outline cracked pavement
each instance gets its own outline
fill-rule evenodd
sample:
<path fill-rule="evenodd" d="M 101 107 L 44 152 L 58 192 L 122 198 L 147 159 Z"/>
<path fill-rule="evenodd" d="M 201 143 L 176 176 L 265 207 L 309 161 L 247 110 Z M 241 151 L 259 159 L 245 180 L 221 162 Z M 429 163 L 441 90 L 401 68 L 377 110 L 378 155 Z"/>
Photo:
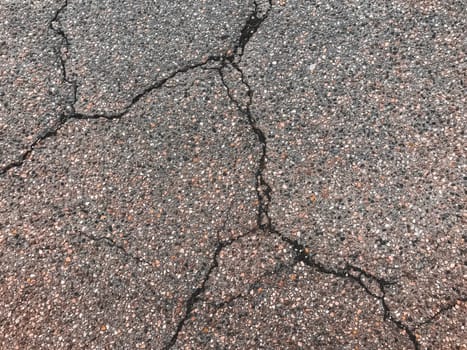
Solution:
<path fill-rule="evenodd" d="M 342 1 L 255 0 L 180 2 L 158 1 L 49 1 L 0 1 L 0 9 L 0 331 L 1 349 L 467 349 L 467 331 L 465 170 L 466 1 Z"/>

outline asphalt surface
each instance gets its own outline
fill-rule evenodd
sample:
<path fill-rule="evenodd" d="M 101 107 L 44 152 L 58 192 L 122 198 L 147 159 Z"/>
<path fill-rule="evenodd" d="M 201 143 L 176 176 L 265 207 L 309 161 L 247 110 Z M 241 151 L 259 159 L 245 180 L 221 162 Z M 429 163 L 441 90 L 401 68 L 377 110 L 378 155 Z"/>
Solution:
<path fill-rule="evenodd" d="M 284 0 L 175 2 L 171 1 L 3 1 L 0 5 L 0 349 L 467 349 L 467 251 L 465 178 L 466 162 L 466 55 L 467 3 L 463 1 L 302 1 Z"/>

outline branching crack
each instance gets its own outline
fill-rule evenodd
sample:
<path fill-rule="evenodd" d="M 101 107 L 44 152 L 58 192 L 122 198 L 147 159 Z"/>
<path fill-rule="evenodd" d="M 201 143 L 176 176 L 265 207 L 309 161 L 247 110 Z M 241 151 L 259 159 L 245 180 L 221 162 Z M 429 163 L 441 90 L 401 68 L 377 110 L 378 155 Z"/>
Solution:
<path fill-rule="evenodd" d="M 169 81 L 179 74 L 185 73 L 191 70 L 202 67 L 214 62 L 224 62 L 228 61 L 233 62 L 236 57 L 242 57 L 244 49 L 251 37 L 258 29 L 261 24 L 266 18 L 269 12 L 270 7 L 263 16 L 259 15 L 259 9 L 257 3 L 254 3 L 255 7 L 253 12 L 249 17 L 241 32 L 241 35 L 233 50 L 222 55 L 211 55 L 199 62 L 185 65 L 170 73 L 166 77 L 156 81 L 142 90 L 133 97 L 128 105 L 119 111 L 115 112 L 107 112 L 92 114 L 87 114 L 76 112 L 75 107 L 77 100 L 77 95 L 78 87 L 76 79 L 71 78 L 67 70 L 66 63 L 68 59 L 70 45 L 70 41 L 60 23 L 61 14 L 66 11 L 68 4 L 68 0 L 65 0 L 61 7 L 57 10 L 49 23 L 49 29 L 61 38 L 61 45 L 56 51 L 57 56 L 60 61 L 62 76 L 62 80 L 72 86 L 72 101 L 66 107 L 64 113 L 60 115 L 56 123 L 52 126 L 41 132 L 20 156 L 15 160 L 0 168 L 0 175 L 3 175 L 13 168 L 21 167 L 28 158 L 39 143 L 50 137 L 55 135 L 68 121 L 73 119 L 82 120 L 87 120 L 104 118 L 109 120 L 122 118 L 130 111 L 132 107 L 144 97 L 153 91 L 162 87 Z"/>
<path fill-rule="evenodd" d="M 322 273 L 332 275 L 336 277 L 348 279 L 358 284 L 368 294 L 379 301 L 383 310 L 383 319 L 392 322 L 396 327 L 405 332 L 411 341 L 415 349 L 418 350 L 420 346 L 415 334 L 415 329 L 410 327 L 394 317 L 390 310 L 385 298 L 386 292 L 386 287 L 395 283 L 378 277 L 364 270 L 359 267 L 348 264 L 343 268 L 339 269 L 326 266 L 315 259 L 310 253 L 310 249 L 297 241 L 283 235 L 271 226 L 268 231 L 275 234 L 292 247 L 296 255 L 296 262 L 300 262 L 308 266 L 313 268 Z M 375 283 L 381 293 L 377 294 L 370 290 L 364 280 L 365 279 Z"/>
<path fill-rule="evenodd" d="M 241 235 L 234 238 L 222 241 L 218 239 L 211 259 L 211 263 L 205 274 L 203 279 L 199 287 L 194 290 L 186 301 L 185 306 L 185 311 L 184 315 L 180 320 L 177 325 L 176 329 L 170 340 L 163 348 L 167 350 L 171 348 L 176 344 L 179 335 L 190 316 L 196 305 L 201 298 L 205 291 L 207 287 L 206 285 L 210 278 L 212 273 L 219 265 L 218 259 L 223 249 L 231 245 L 246 235 Z"/>
<path fill-rule="evenodd" d="M 356 266 L 349 264 L 342 268 L 329 267 L 316 260 L 311 253 L 310 249 L 296 240 L 286 236 L 275 229 L 269 215 L 272 189 L 265 179 L 264 172 L 266 168 L 267 156 L 267 140 L 264 132 L 258 125 L 252 113 L 253 95 L 254 91 L 248 82 L 239 64 L 249 41 L 269 15 L 272 7 L 272 1 L 268 0 L 269 7 L 261 14 L 258 3 L 254 1 L 254 10 L 249 16 L 241 31 L 240 36 L 232 51 L 226 53 L 222 55 L 211 55 L 199 62 L 186 65 L 172 72 L 162 79 L 156 81 L 134 96 L 126 107 L 117 112 L 86 114 L 76 112 L 74 107 L 77 101 L 77 81 L 69 76 L 66 66 L 70 44 L 69 39 L 60 24 L 60 16 L 66 10 L 69 0 L 65 0 L 63 4 L 55 13 L 49 24 L 50 29 L 57 35 L 61 37 L 61 47 L 57 49 L 57 53 L 61 68 L 63 81 L 72 85 L 73 98 L 71 103 L 59 117 L 55 125 L 41 132 L 17 160 L 8 164 L 0 169 L 0 175 L 4 174 L 14 168 L 21 167 L 41 141 L 53 136 L 71 119 L 119 119 L 126 115 L 136 103 L 153 91 L 162 87 L 169 81 L 178 75 L 214 62 L 221 63 L 216 69 L 231 101 L 247 120 L 251 130 L 255 135 L 261 147 L 256 174 L 255 184 L 258 202 L 256 215 L 257 227 L 267 234 L 272 234 L 278 237 L 292 248 L 295 254 L 295 263 L 302 263 L 322 273 L 350 280 L 357 284 L 369 295 L 379 302 L 383 310 L 384 320 L 391 322 L 399 329 L 407 334 L 415 349 L 419 350 L 420 346 L 414 331 L 423 325 L 431 322 L 441 314 L 453 308 L 457 301 L 443 307 L 434 315 L 427 320 L 420 323 L 415 327 L 410 327 L 393 316 L 386 300 L 386 289 L 392 282 L 378 277 Z M 179 334 L 206 290 L 208 282 L 213 272 L 219 265 L 218 259 L 223 249 L 231 245 L 243 236 L 239 236 L 234 238 L 222 241 L 218 238 L 212 254 L 211 262 L 205 273 L 200 285 L 193 291 L 186 301 L 184 315 L 178 323 L 174 333 L 163 349 L 170 349 L 176 344 Z M 247 92 L 247 101 L 244 105 L 236 99 L 224 73 L 228 67 L 240 74 L 241 83 Z M 97 242 L 101 241 L 119 250 L 126 256 L 141 262 L 141 258 L 129 254 L 124 247 L 116 243 L 108 237 L 96 237 L 89 235 L 84 235 L 89 239 Z M 239 294 L 216 306 L 221 307 L 243 296 Z M 366 282 L 369 281 L 377 286 L 378 292 L 373 291 Z"/>
<path fill-rule="evenodd" d="M 261 144 L 262 149 L 262 153 L 256 173 L 256 190 L 258 198 L 257 222 L 258 226 L 264 231 L 270 223 L 268 219 L 267 211 L 271 189 L 265 181 L 263 177 L 263 171 L 265 167 L 266 159 L 266 138 L 262 130 L 257 126 L 250 109 L 252 102 L 253 91 L 245 79 L 243 73 L 235 59 L 236 57 L 240 60 L 246 46 L 251 38 L 257 31 L 269 14 L 272 4 L 269 0 L 269 6 L 264 15 L 259 15 L 259 7 L 255 0 L 254 5 L 254 10 L 250 15 L 243 28 L 239 40 L 235 46 L 232 54 L 228 55 L 211 57 L 207 62 L 220 62 L 221 66 L 217 69 L 223 84 L 227 90 L 228 95 L 230 99 L 235 105 L 241 114 L 247 117 L 250 126 Z M 168 350 L 176 344 L 179 335 L 190 315 L 206 289 L 206 285 L 214 269 L 218 267 L 218 259 L 222 250 L 244 236 L 239 236 L 235 238 L 223 241 L 218 240 L 212 257 L 211 264 L 205 274 L 200 286 L 195 289 L 187 300 L 186 304 L 184 317 L 178 323 L 175 332 L 168 343 L 164 348 Z M 247 88 L 248 101 L 245 108 L 241 107 L 240 103 L 233 98 L 224 76 L 223 70 L 230 65 L 241 75 L 241 81 Z M 157 87 L 153 86 L 145 90 L 141 96 L 136 96 L 133 100 L 134 104 L 145 94 Z M 194 66 L 193 68 L 204 66 L 205 63 Z M 171 78 L 170 77 L 162 82 L 162 84 Z M 178 73 L 176 72 L 172 77 Z"/>
<path fill-rule="evenodd" d="M 383 319 L 391 322 L 398 328 L 406 333 L 413 345 L 415 350 L 419 350 L 420 346 L 415 334 L 415 330 L 393 316 L 385 298 L 387 286 L 394 283 L 375 276 L 356 266 L 348 264 L 342 269 L 328 267 L 314 259 L 310 253 L 310 249 L 297 241 L 284 235 L 275 229 L 269 215 L 269 207 L 272 189 L 265 179 L 264 172 L 266 167 L 267 151 L 267 140 L 264 132 L 258 125 L 252 113 L 251 108 L 253 101 L 253 90 L 247 81 L 243 72 L 238 63 L 232 60 L 228 62 L 223 61 L 221 66 L 218 70 L 220 77 L 230 99 L 241 113 L 246 117 L 252 131 L 256 136 L 261 145 L 261 149 L 256 176 L 256 189 L 258 201 L 257 214 L 257 226 L 266 233 L 272 233 L 288 244 L 295 251 L 295 263 L 301 262 L 310 267 L 322 273 L 332 275 L 336 277 L 348 279 L 358 284 L 366 293 L 379 301 L 383 310 Z M 271 5 L 262 18 L 258 16 L 258 7 L 255 1 L 255 11 L 250 17 L 242 31 L 242 35 L 236 48 L 236 52 L 241 58 L 245 47 L 252 35 L 256 32 L 271 10 Z M 247 102 L 244 107 L 234 96 L 225 78 L 224 71 L 229 65 L 241 75 L 241 82 L 247 91 Z M 379 293 L 373 292 L 365 282 L 365 279 L 378 285 Z M 242 296 L 238 295 L 235 299 Z"/>

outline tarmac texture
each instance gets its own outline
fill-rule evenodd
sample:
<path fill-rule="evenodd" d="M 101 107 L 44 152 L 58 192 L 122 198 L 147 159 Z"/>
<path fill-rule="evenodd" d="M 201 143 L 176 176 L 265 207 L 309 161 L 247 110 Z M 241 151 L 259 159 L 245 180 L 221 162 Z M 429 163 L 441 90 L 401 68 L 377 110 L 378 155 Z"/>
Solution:
<path fill-rule="evenodd" d="M 277 0 L 193 1 L 1 1 L 0 9 L 0 349 L 467 349 L 466 145 L 465 141 L 467 64 L 467 2 L 462 1 Z"/>

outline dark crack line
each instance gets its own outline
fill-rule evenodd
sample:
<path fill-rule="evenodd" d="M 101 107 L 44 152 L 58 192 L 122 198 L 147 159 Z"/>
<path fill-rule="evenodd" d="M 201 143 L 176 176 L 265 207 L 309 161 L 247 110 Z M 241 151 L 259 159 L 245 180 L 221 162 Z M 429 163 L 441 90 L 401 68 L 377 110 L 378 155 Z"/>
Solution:
<path fill-rule="evenodd" d="M 258 30 L 262 24 L 266 19 L 269 15 L 272 8 L 272 0 L 268 0 L 269 5 L 264 14 L 261 17 L 258 3 L 254 0 L 254 11 L 250 15 L 247 21 L 241 31 L 240 37 L 238 41 L 234 47 L 234 55 L 232 56 L 237 56 L 240 61 L 245 51 L 246 46 L 252 37 Z M 232 57 L 231 62 L 234 57 Z"/>
<path fill-rule="evenodd" d="M 133 97 L 130 103 L 119 112 L 111 113 L 106 112 L 102 113 L 91 114 L 75 113 L 69 116 L 70 119 L 86 120 L 95 119 L 99 119 L 103 118 L 108 120 L 119 119 L 125 116 L 131 110 L 134 105 L 138 103 L 141 99 L 155 90 L 161 88 L 169 81 L 174 78 L 178 75 L 207 65 L 210 63 L 223 61 L 225 58 L 224 56 L 216 55 L 211 55 L 206 59 L 201 62 L 196 63 L 192 64 L 186 65 L 176 70 L 171 73 L 166 77 L 157 81 L 144 89 L 139 93 Z"/>
<path fill-rule="evenodd" d="M 242 71 L 234 61 L 237 56 L 240 60 L 249 41 L 267 17 L 271 8 L 271 1 L 269 0 L 269 6 L 264 15 L 260 17 L 258 4 L 254 1 L 254 10 L 245 23 L 237 43 L 234 47 L 233 53 L 221 55 L 211 55 L 201 62 L 182 67 L 174 71 L 164 78 L 150 85 L 133 97 L 130 103 L 119 112 L 111 113 L 84 114 L 76 112 L 74 107 L 77 101 L 77 85 L 76 80 L 71 80 L 68 75 L 66 64 L 70 43 L 66 34 L 60 25 L 60 14 L 66 10 L 69 0 L 65 0 L 63 4 L 55 13 L 49 24 L 49 28 L 63 39 L 61 46 L 57 51 L 57 55 L 60 61 L 63 81 L 72 84 L 73 90 L 73 103 L 67 108 L 69 113 L 61 115 L 57 124 L 40 135 L 36 139 L 18 161 L 9 164 L 0 170 L 0 175 L 15 167 L 21 167 L 37 145 L 42 141 L 52 136 L 71 119 L 95 119 L 104 118 L 109 120 L 121 118 L 127 114 L 134 105 L 147 95 L 156 89 L 160 88 L 177 75 L 206 65 L 213 62 L 221 62 L 224 68 L 228 61 L 241 75 L 242 83 L 247 86 L 249 99 L 246 110 L 243 111 L 262 146 L 262 155 L 260 159 L 259 168 L 256 174 L 256 179 L 259 204 L 258 217 L 258 222 L 263 229 L 270 223 L 262 223 L 262 217 L 267 217 L 267 206 L 270 189 L 262 175 L 266 160 L 266 138 L 261 129 L 257 127 L 250 110 L 250 106 L 252 102 L 252 90 L 245 80 Z M 180 333 L 200 298 L 206 289 L 206 285 L 214 269 L 218 267 L 218 259 L 222 250 L 244 236 L 244 234 L 231 239 L 222 241 L 218 240 L 212 258 L 212 262 L 205 274 L 200 286 L 195 289 L 187 300 L 184 317 L 178 322 L 176 330 L 164 349 L 170 349 L 176 342 Z M 110 246 L 119 249 L 124 255 L 141 262 L 141 258 L 129 254 L 124 247 L 107 237 L 97 237 L 90 235 L 83 235 L 94 242 L 104 242 Z M 218 70 L 225 85 L 228 88 L 223 78 L 222 71 Z M 263 193 L 262 187 L 266 187 L 267 197 Z M 63 49 L 66 55 L 61 54 Z"/>
<path fill-rule="evenodd" d="M 68 0 L 66 0 L 63 4 L 56 12 L 52 19 L 49 23 L 49 29 L 56 33 L 61 39 L 62 43 L 60 47 L 56 49 L 56 54 L 60 61 L 61 66 L 61 70 L 62 76 L 64 81 L 76 87 L 76 80 L 70 80 L 68 77 L 66 66 L 67 57 L 69 52 L 70 47 L 70 43 L 68 38 L 61 26 L 60 21 L 60 16 L 62 12 L 64 12 L 68 5 Z"/>
<path fill-rule="evenodd" d="M 246 117 L 251 129 L 256 136 L 261 145 L 261 152 L 256 173 L 256 190 L 258 199 L 257 218 L 257 225 L 263 232 L 275 234 L 292 247 L 296 255 L 296 262 L 300 262 L 320 272 L 351 280 L 361 286 L 365 292 L 379 301 L 382 306 L 385 320 L 389 320 L 408 335 L 416 350 L 420 348 L 413 329 L 394 317 L 385 299 L 385 288 L 390 282 L 379 278 L 357 267 L 348 264 L 344 269 L 335 269 L 328 267 L 317 261 L 311 256 L 307 247 L 275 230 L 269 216 L 269 207 L 272 189 L 266 181 L 263 173 L 266 167 L 267 151 L 267 141 L 264 133 L 257 123 L 251 111 L 253 100 L 253 90 L 245 78 L 243 71 L 238 65 L 250 40 L 269 15 L 272 7 L 272 0 L 268 0 L 269 6 L 261 16 L 258 3 L 254 1 L 254 10 L 250 15 L 242 29 L 238 41 L 234 47 L 233 53 L 221 55 L 212 55 L 201 62 L 184 66 L 174 71 L 164 78 L 153 83 L 134 96 L 129 104 L 120 111 L 112 113 L 108 112 L 92 114 L 77 113 L 74 107 L 77 101 L 77 81 L 70 79 L 66 67 L 70 43 L 66 34 L 60 25 L 60 15 L 66 10 L 69 0 L 65 0 L 63 4 L 55 13 L 49 24 L 50 29 L 62 38 L 62 43 L 57 52 L 61 67 L 63 80 L 73 86 L 73 102 L 66 108 L 68 113 L 60 115 L 54 127 L 47 129 L 40 133 L 24 153 L 15 161 L 8 164 L 0 169 L 1 176 L 11 169 L 22 166 L 40 142 L 55 135 L 60 128 L 71 119 L 119 119 L 126 115 L 136 103 L 153 91 L 162 87 L 177 75 L 206 65 L 213 62 L 221 62 L 221 67 L 217 69 L 230 99 L 235 105 L 240 113 Z M 222 242 L 218 240 L 213 253 L 211 263 L 199 287 L 194 290 L 186 302 L 185 316 L 178 323 L 175 332 L 168 343 L 164 348 L 169 349 L 175 344 L 181 331 L 196 305 L 206 290 L 206 285 L 212 273 L 218 266 L 218 259 L 222 250 L 244 236 L 239 236 Z M 241 75 L 241 83 L 246 87 L 248 99 L 245 108 L 235 99 L 226 81 L 223 70 L 229 65 Z M 107 237 L 97 237 L 85 235 L 89 239 L 97 242 L 102 241 L 119 250 L 125 255 L 141 262 L 141 258 L 129 254 L 123 246 L 119 245 Z M 374 294 L 364 282 L 363 278 L 376 282 L 379 287 L 381 295 Z M 437 317 L 441 313 L 455 306 L 453 305 L 441 310 L 425 323 Z M 234 62 L 237 57 L 239 62 Z"/>
<path fill-rule="evenodd" d="M 463 297 L 455 299 L 451 302 L 441 306 L 437 312 L 425 320 L 420 322 L 416 324 L 415 329 L 418 329 L 428 324 L 430 324 L 434 321 L 440 316 L 444 313 L 445 313 L 455 308 L 458 303 L 466 303 L 467 301 L 467 297 Z"/>
<path fill-rule="evenodd" d="M 72 85 L 73 101 L 65 107 L 65 113 L 61 114 L 54 126 L 42 131 L 20 156 L 18 159 L 9 163 L 0 169 L 0 175 L 3 175 L 13 168 L 21 167 L 28 158 L 39 143 L 50 137 L 55 135 L 68 121 L 73 119 L 80 120 L 88 120 L 104 118 L 109 120 L 122 118 L 130 111 L 132 107 L 144 97 L 153 91 L 162 87 L 170 80 L 178 75 L 214 62 L 221 62 L 224 66 L 226 61 L 231 62 L 233 67 L 240 72 L 242 72 L 234 62 L 236 57 L 241 58 L 244 52 L 245 47 L 264 21 L 268 16 L 271 9 L 271 0 L 269 0 L 269 7 L 261 17 L 258 3 L 254 1 L 254 11 L 251 13 L 241 31 L 240 36 L 231 53 L 227 53 L 223 55 L 211 55 L 202 61 L 195 63 L 186 65 L 172 72 L 164 78 L 159 80 L 148 86 L 134 96 L 129 104 L 121 110 L 117 112 L 107 112 L 92 114 L 79 113 L 75 111 L 75 107 L 77 100 L 78 85 L 76 79 L 70 79 L 66 66 L 70 49 L 70 40 L 61 26 L 60 21 L 60 16 L 67 8 L 69 0 L 65 0 L 61 7 L 57 10 L 49 23 L 49 29 L 61 38 L 61 46 L 55 50 L 60 62 L 63 81 Z M 265 148 L 265 140 L 264 136 L 258 127 L 256 131 Z M 252 121 L 249 105 L 246 112 L 249 117 Z M 260 178 L 261 187 L 267 184 Z M 262 163 L 265 163 L 265 159 L 262 159 Z M 262 212 L 267 211 L 263 207 Z M 241 73 L 244 84 L 243 73 Z"/>
<path fill-rule="evenodd" d="M 196 304 L 200 299 L 202 294 L 206 291 L 206 284 L 210 278 L 213 270 L 218 267 L 218 258 L 222 250 L 226 247 L 232 244 L 244 236 L 240 236 L 236 237 L 229 240 L 221 241 L 219 237 L 219 233 L 225 230 L 230 214 L 234 202 L 231 202 L 227 210 L 226 218 L 223 223 L 221 228 L 218 230 L 216 235 L 217 239 L 217 243 L 211 260 L 211 264 L 205 274 L 200 286 L 195 289 L 185 303 L 185 313 L 183 317 L 178 321 L 175 331 L 170 340 L 165 346 L 164 349 L 168 350 L 174 346 L 178 339 L 180 333 L 191 314 Z"/>
<path fill-rule="evenodd" d="M 200 296 L 204 293 L 206 289 L 206 285 L 214 269 L 218 267 L 218 258 L 222 249 L 233 243 L 233 240 L 228 240 L 230 241 L 218 242 L 214 251 L 211 264 L 205 274 L 200 286 L 194 290 L 186 301 L 185 306 L 185 313 L 181 320 L 178 323 L 176 329 L 169 342 L 164 347 L 164 349 L 169 349 L 173 347 L 177 341 L 178 337 L 186 322 L 189 318 L 195 306 L 200 299 Z"/>
<path fill-rule="evenodd" d="M 218 70 L 220 77 L 230 99 L 237 108 L 240 113 L 246 116 L 251 129 L 256 136 L 261 145 L 261 152 L 256 173 L 256 189 L 258 202 L 257 213 L 257 226 L 265 232 L 273 233 L 293 248 L 296 255 L 296 262 L 302 262 L 306 265 L 315 269 L 319 272 L 332 275 L 336 277 L 348 279 L 358 284 L 366 293 L 379 301 L 383 310 L 383 319 L 391 322 L 398 328 L 406 333 L 413 345 L 415 350 L 419 350 L 420 346 L 415 334 L 414 329 L 394 317 L 391 312 L 385 298 L 386 292 L 386 286 L 395 283 L 377 277 L 358 267 L 347 263 L 344 269 L 336 269 L 328 267 L 314 259 L 310 253 L 310 249 L 301 244 L 297 241 L 285 236 L 275 229 L 269 215 L 269 205 L 271 202 L 271 197 L 272 189 L 265 179 L 264 172 L 266 168 L 267 150 L 267 140 L 264 132 L 257 124 L 257 122 L 253 116 L 251 109 L 253 102 L 253 90 L 247 81 L 243 72 L 239 65 L 233 60 L 229 60 L 229 62 L 223 61 L 221 66 Z M 258 16 L 258 6 L 255 1 L 255 11 L 250 17 L 242 31 L 241 36 L 235 50 L 236 54 L 241 58 L 245 47 L 253 35 L 259 28 L 261 24 L 267 17 L 271 9 L 271 2 L 263 17 Z M 248 98 L 246 106 L 242 106 L 241 102 L 235 98 L 227 82 L 223 70 L 229 65 L 239 73 L 241 78 L 241 82 L 246 89 Z M 370 290 L 364 280 L 365 278 L 377 284 L 380 291 L 379 295 Z"/>
<path fill-rule="evenodd" d="M 214 307 L 214 311 L 210 319 L 212 320 L 221 309 L 231 306 L 234 302 L 240 299 L 244 299 L 248 298 L 251 292 L 260 288 L 261 283 L 265 278 L 279 275 L 281 273 L 285 270 L 291 268 L 291 266 L 286 264 L 281 263 L 279 266 L 262 274 L 253 282 L 248 285 L 246 291 L 235 294 L 224 300 L 217 303 L 210 303 Z"/>
<path fill-rule="evenodd" d="M 347 279 L 356 283 L 369 295 L 378 300 L 383 310 L 383 320 L 391 322 L 399 329 L 405 332 L 416 350 L 420 350 L 420 345 L 415 334 L 415 330 L 393 316 L 385 298 L 386 294 L 386 287 L 394 282 L 380 278 L 364 270 L 359 267 L 348 264 L 342 269 L 328 267 L 314 259 L 310 253 L 310 249 L 297 241 L 285 236 L 279 232 L 271 225 L 267 230 L 277 236 L 292 247 L 296 255 L 296 263 L 300 262 L 324 274 L 332 275 L 336 277 Z M 380 295 L 376 294 L 370 290 L 364 281 L 364 278 L 376 283 L 380 291 Z"/>
<path fill-rule="evenodd" d="M 271 226 L 271 224 L 268 213 L 269 205 L 271 198 L 271 188 L 264 178 L 263 173 L 266 167 L 267 146 L 267 142 L 265 134 L 257 124 L 251 112 L 251 106 L 253 102 L 253 91 L 250 85 L 246 82 L 243 71 L 241 69 L 238 65 L 232 62 L 228 63 L 224 61 L 222 67 L 218 68 L 219 75 L 229 98 L 234 104 L 242 115 L 246 116 L 249 125 L 251 129 L 256 136 L 258 141 L 261 145 L 261 152 L 260 157 L 255 175 L 255 187 L 257 195 L 258 204 L 257 209 L 257 226 L 264 230 Z M 240 102 L 235 99 L 225 78 L 223 71 L 228 65 L 235 69 L 240 74 L 242 84 L 246 87 L 247 91 L 248 100 L 245 107 L 241 106 Z"/>
<path fill-rule="evenodd" d="M 268 17 L 272 8 L 272 0 L 268 0 L 268 6 L 263 15 L 260 15 L 259 4 L 254 0 L 254 10 L 250 15 L 241 31 L 241 34 L 235 47 L 233 56 L 227 57 L 221 61 L 222 65 L 218 70 L 222 82 L 227 92 L 229 98 L 237 108 L 240 113 L 246 117 L 250 127 L 261 145 L 261 153 L 255 177 L 255 185 L 258 203 L 257 212 L 257 226 L 263 230 L 271 226 L 271 224 L 268 213 L 269 205 L 271 198 L 271 188 L 264 178 L 263 173 L 266 167 L 267 146 L 267 142 L 265 134 L 257 124 L 251 111 L 251 107 L 253 102 L 253 90 L 247 81 L 242 70 L 237 62 L 235 62 L 235 57 L 238 57 L 240 62 L 246 46 L 262 24 Z M 240 74 L 241 82 L 246 89 L 248 99 L 245 107 L 241 106 L 240 102 L 235 99 L 229 87 L 224 75 L 223 70 L 229 65 Z"/>
<path fill-rule="evenodd" d="M 77 89 L 77 85 L 75 80 L 70 80 L 68 77 L 66 67 L 66 62 L 67 58 L 61 53 L 62 49 L 66 50 L 65 55 L 67 55 L 70 43 L 66 35 L 60 26 L 59 18 L 61 14 L 65 10 L 68 5 L 68 0 L 65 0 L 61 7 L 57 10 L 56 10 L 54 15 L 50 21 L 48 27 L 56 34 L 61 37 L 61 46 L 55 50 L 60 63 L 62 77 L 63 81 L 72 85 L 73 91 L 73 102 L 67 109 L 74 113 L 74 104 L 76 103 Z M 2 175 L 14 168 L 21 167 L 25 161 L 29 158 L 33 151 L 40 142 L 50 137 L 55 136 L 57 132 L 66 122 L 70 117 L 63 113 L 62 112 L 54 125 L 43 130 L 36 136 L 34 140 L 20 156 L 17 160 L 11 162 L 0 169 L 0 175 Z"/>
<path fill-rule="evenodd" d="M 61 114 L 54 126 L 42 131 L 20 156 L 18 159 L 9 163 L 0 169 L 0 175 L 3 175 L 13 168 L 21 167 L 28 158 L 39 143 L 52 136 L 56 135 L 57 131 L 63 127 L 68 121 L 73 119 L 80 120 L 88 120 L 104 118 L 109 120 L 122 118 L 144 97 L 153 91 L 162 87 L 169 81 L 178 75 L 204 66 L 214 62 L 234 61 L 235 57 L 241 57 L 245 47 L 251 38 L 270 12 L 270 6 L 263 16 L 259 16 L 259 9 L 257 3 L 254 3 L 255 7 L 242 29 L 240 37 L 232 52 L 221 55 L 211 55 L 199 62 L 185 65 L 172 72 L 164 78 L 159 80 L 148 86 L 134 96 L 129 104 L 118 112 L 107 112 L 91 114 L 79 113 L 75 111 L 75 107 L 77 100 L 78 85 L 76 79 L 70 79 L 66 66 L 70 49 L 70 41 L 67 35 L 61 26 L 60 21 L 61 14 L 67 9 L 68 4 L 68 0 L 65 0 L 61 7 L 56 11 L 49 23 L 49 29 L 61 38 L 61 46 L 55 50 L 60 62 L 63 81 L 72 85 L 73 101 L 65 107 L 65 113 Z"/>
<path fill-rule="evenodd" d="M 120 111 L 111 113 L 109 112 L 90 114 L 77 113 L 74 107 L 77 101 L 77 93 L 78 87 L 76 79 L 70 79 L 66 66 L 69 52 L 70 42 L 65 32 L 60 25 L 60 16 L 66 9 L 68 5 L 68 0 L 65 0 L 61 7 L 57 10 L 49 23 L 49 27 L 53 32 L 61 37 L 61 46 L 56 51 L 61 67 L 63 81 L 72 85 L 73 93 L 73 99 L 72 103 L 66 106 L 66 114 L 60 115 L 57 123 L 52 127 L 47 129 L 39 134 L 33 142 L 29 146 L 26 151 L 21 154 L 18 159 L 8 164 L 0 169 L 0 176 L 6 173 L 11 169 L 19 167 L 28 159 L 35 148 L 40 142 L 56 134 L 59 129 L 63 127 L 70 119 L 87 120 L 104 118 L 109 120 L 122 118 L 130 111 L 132 107 L 144 97 L 153 91 L 162 87 L 170 80 L 179 74 L 201 67 L 213 62 L 224 62 L 228 61 L 233 63 L 234 59 L 243 55 L 245 47 L 267 17 L 271 8 L 271 1 L 268 1 L 270 5 L 263 16 L 259 16 L 259 9 L 258 4 L 254 1 L 254 10 L 250 15 L 243 28 L 239 39 L 234 48 L 233 53 L 222 55 L 211 55 L 202 61 L 197 63 L 186 65 L 174 71 L 164 78 L 150 85 L 134 96 L 129 104 Z M 235 66 L 237 70 L 239 66 Z"/>
<path fill-rule="evenodd" d="M 219 266 L 219 261 L 218 261 L 220 254 L 224 248 L 228 247 L 248 234 L 240 235 L 233 238 L 221 241 L 218 233 L 224 231 L 229 218 L 229 214 L 233 203 L 231 203 L 227 213 L 227 217 L 222 226 L 217 233 L 217 242 L 211 259 L 211 263 L 205 274 L 201 283 L 196 289 L 194 289 L 185 303 L 185 312 L 183 317 L 179 321 L 174 333 L 168 343 L 164 347 L 163 349 L 168 350 L 172 348 L 177 342 L 179 335 L 188 319 L 189 319 L 196 305 L 199 301 L 207 288 L 206 284 L 209 280 L 213 271 Z"/>
<path fill-rule="evenodd" d="M 61 128 L 67 118 L 63 115 L 60 115 L 57 121 L 53 127 L 44 130 L 38 134 L 34 140 L 28 147 L 19 157 L 18 159 L 14 161 L 9 163 L 0 169 L 0 175 L 3 175 L 13 168 L 21 167 L 25 161 L 29 158 L 31 154 L 38 144 L 45 139 L 56 135 L 57 131 Z"/>
<path fill-rule="evenodd" d="M 109 246 L 110 247 L 115 248 L 119 251 L 126 257 L 131 259 L 137 262 L 138 264 L 143 263 L 147 264 L 147 265 L 151 266 L 151 264 L 142 258 L 138 256 L 132 254 L 127 251 L 123 245 L 117 243 L 112 239 L 108 237 L 104 236 L 102 236 L 98 237 L 93 235 L 82 233 L 80 234 L 92 241 L 97 242 L 102 242 Z"/>
<path fill-rule="evenodd" d="M 60 23 L 60 16 L 66 9 L 68 5 L 68 0 L 66 0 L 63 4 L 56 12 L 49 24 L 49 29 L 61 38 L 61 43 L 60 47 L 56 48 L 56 54 L 60 62 L 61 72 L 63 81 L 71 85 L 72 89 L 72 101 L 65 106 L 65 113 L 61 115 L 55 129 L 54 135 L 67 121 L 75 112 L 75 105 L 77 101 L 78 86 L 76 79 L 71 79 L 68 74 L 66 64 L 70 50 L 70 42 Z"/>
<path fill-rule="evenodd" d="M 271 225 L 267 231 L 272 233 L 291 246 L 295 253 L 295 264 L 300 262 L 316 270 L 321 273 L 335 276 L 335 277 L 347 279 L 358 284 L 367 294 L 378 300 L 383 310 L 383 320 L 391 322 L 399 329 L 405 332 L 416 350 L 421 348 L 415 333 L 415 328 L 410 327 L 394 317 L 385 299 L 386 293 L 386 287 L 396 283 L 376 276 L 366 271 L 361 268 L 347 263 L 345 267 L 340 269 L 328 267 L 314 259 L 309 248 L 298 242 L 282 234 Z M 371 291 L 363 279 L 367 279 L 376 283 L 380 291 L 379 295 Z"/>

